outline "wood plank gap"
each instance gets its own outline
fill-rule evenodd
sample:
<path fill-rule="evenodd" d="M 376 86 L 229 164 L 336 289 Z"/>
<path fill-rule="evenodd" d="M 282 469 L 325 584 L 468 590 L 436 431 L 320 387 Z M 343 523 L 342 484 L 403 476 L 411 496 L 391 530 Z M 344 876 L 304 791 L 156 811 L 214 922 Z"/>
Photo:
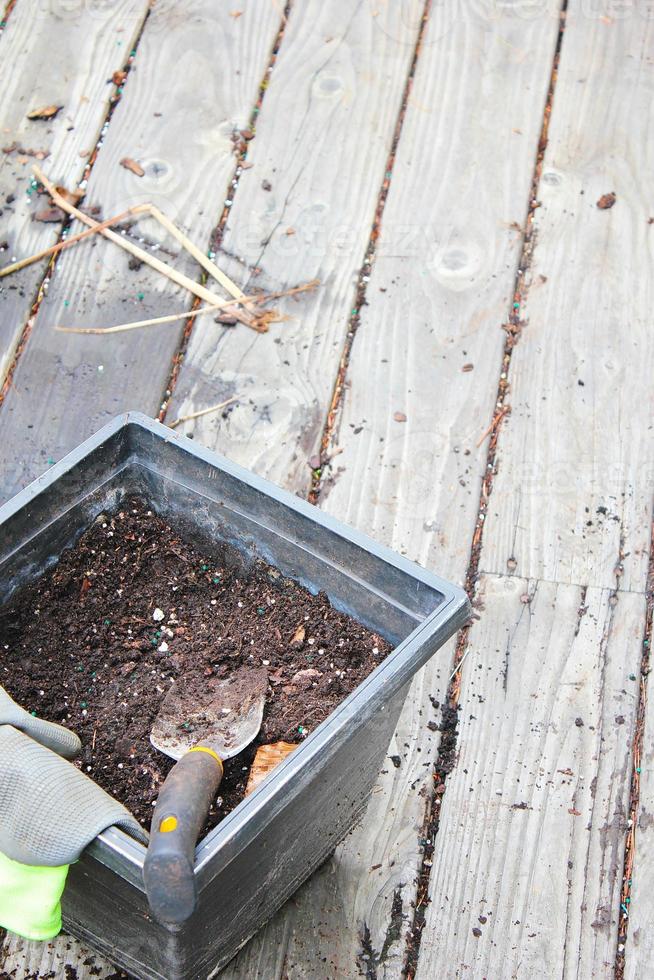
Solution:
<path fill-rule="evenodd" d="M 357 275 L 353 303 L 335 378 L 333 390 L 319 445 L 319 464 L 324 458 L 326 467 L 329 460 L 329 448 L 340 412 L 343 392 L 354 339 L 360 324 L 361 310 L 366 303 L 367 284 L 374 261 L 381 229 L 383 215 L 391 184 L 394 164 L 409 100 L 432 5 L 432 0 L 425 0 L 411 63 L 409 68 L 383 178 L 378 195 L 370 235 L 362 264 Z M 312 477 L 307 499 L 317 506 L 323 485 L 323 464 L 312 469 Z"/>
<path fill-rule="evenodd" d="M 243 140 L 242 148 L 238 154 L 233 174 L 228 187 L 228 194 L 219 219 L 209 238 L 209 257 L 213 260 L 221 246 L 226 226 L 247 158 L 248 147 L 251 140 Z M 250 115 L 249 126 L 253 140 L 256 135 L 256 122 L 262 107 L 268 85 L 283 39 L 294 0 L 288 0 L 281 12 L 280 25 L 272 46 L 269 62 L 262 76 L 256 101 Z M 188 318 L 178 348 L 173 358 L 169 377 L 162 394 L 161 405 L 158 417 L 159 421 L 164 422 L 175 390 L 180 370 L 184 360 L 197 318 Z M 196 310 L 202 303 L 197 297 L 191 304 L 189 312 Z M 203 284 L 206 280 L 206 273 L 199 278 Z"/>
<path fill-rule="evenodd" d="M 641 802 L 641 763 L 646 747 L 644 738 L 648 703 L 648 677 L 651 667 L 650 662 L 654 615 L 654 525 L 652 525 L 648 573 L 646 614 L 643 636 L 639 684 L 639 694 L 632 754 L 632 768 L 626 842 L 625 846 L 615 967 L 615 980 L 622 980 L 625 976 L 625 949 L 630 936 L 630 908 L 632 896 L 632 882 L 637 856 L 637 831 Z"/>
<path fill-rule="evenodd" d="M 99 129 L 97 137 L 78 186 L 81 190 L 85 189 L 100 149 L 103 143 L 115 110 L 122 97 L 125 85 L 137 54 L 138 48 L 151 12 L 153 0 L 151 0 L 130 47 L 130 53 L 122 68 L 125 75 L 120 84 L 114 83 L 114 93 L 110 96 L 107 111 Z M 47 293 L 47 289 L 61 253 L 54 254 L 44 268 L 42 277 L 38 280 L 34 292 L 34 297 L 25 323 L 4 378 L 0 375 L 0 406 L 11 387 L 18 362 L 28 340 L 40 306 Z M 67 215 L 62 223 L 57 239 L 57 244 L 66 238 L 74 219 Z"/>
<path fill-rule="evenodd" d="M 474 606 L 476 585 L 480 575 L 479 563 L 482 545 L 484 525 L 496 470 L 498 440 L 503 420 L 510 411 L 507 401 L 509 369 L 513 350 L 525 325 L 520 316 L 520 309 L 528 290 L 527 276 L 534 248 L 533 221 L 538 202 L 537 195 L 541 176 L 556 85 L 558 66 L 563 43 L 568 0 L 561 0 L 559 32 L 553 58 L 551 76 L 543 113 L 541 130 L 536 153 L 525 226 L 522 236 L 522 250 L 516 274 L 511 307 L 504 328 L 507 334 L 502 357 L 495 412 L 484 436 L 489 439 L 485 468 L 480 490 L 479 506 L 471 544 L 469 561 L 465 581 L 465 588 Z M 417 970 L 429 896 L 432 862 L 443 800 L 447 787 L 447 777 L 456 764 L 458 711 L 461 691 L 461 667 L 467 651 L 469 635 L 476 615 L 473 611 L 473 619 L 458 632 L 452 666 L 453 673 L 448 686 L 447 698 L 441 709 L 441 737 L 433 770 L 433 788 L 427 799 L 421 838 L 423 842 L 422 860 L 418 872 L 416 898 L 406 946 L 404 972 L 405 980 L 414 980 Z"/>

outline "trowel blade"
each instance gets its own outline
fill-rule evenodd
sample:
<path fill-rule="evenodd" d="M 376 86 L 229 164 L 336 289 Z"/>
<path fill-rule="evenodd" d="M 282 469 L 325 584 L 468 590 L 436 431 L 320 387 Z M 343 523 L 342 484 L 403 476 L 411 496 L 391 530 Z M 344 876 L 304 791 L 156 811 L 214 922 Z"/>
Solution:
<path fill-rule="evenodd" d="M 211 748 L 223 759 L 228 759 L 242 751 L 257 735 L 261 726 L 268 684 L 267 671 L 263 668 L 242 667 L 227 679 L 181 677 L 173 683 L 164 700 L 153 725 L 150 740 L 153 746 L 176 761 L 199 742 Z"/>

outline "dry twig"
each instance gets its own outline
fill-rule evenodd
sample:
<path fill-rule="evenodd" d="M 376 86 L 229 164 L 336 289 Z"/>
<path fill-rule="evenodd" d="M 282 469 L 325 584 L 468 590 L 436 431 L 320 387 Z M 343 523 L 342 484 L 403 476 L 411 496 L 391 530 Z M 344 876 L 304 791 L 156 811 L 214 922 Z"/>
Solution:
<path fill-rule="evenodd" d="M 150 205 L 140 205 L 131 208 L 122 213 L 100 222 L 95 226 L 63 240 L 48 248 L 0 269 L 0 278 L 11 274 L 39 260 L 56 254 L 60 251 L 72 245 L 105 229 L 119 224 L 122 220 L 146 211 Z"/>
<path fill-rule="evenodd" d="M 244 294 L 234 282 L 221 270 L 193 243 L 183 234 L 166 215 L 153 205 L 147 205 L 148 213 L 160 223 L 205 270 L 209 275 L 221 284 L 230 295 L 239 300 L 245 299 Z"/>
<path fill-rule="evenodd" d="M 505 405 L 496 414 L 490 424 L 482 434 L 476 444 L 476 448 L 479 448 L 488 435 L 492 434 L 501 421 L 510 411 L 510 406 Z"/>
<path fill-rule="evenodd" d="M 225 401 L 198 411 L 179 417 L 172 422 L 168 423 L 168 427 L 173 428 L 184 422 L 192 420 L 208 414 L 214 412 L 218 411 L 239 400 L 237 395 L 225 400 Z"/>
<path fill-rule="evenodd" d="M 61 332 L 92 335 L 112 334 L 150 326 L 192 319 L 202 314 L 233 309 L 240 303 L 246 303 L 262 305 L 276 299 L 315 289 L 319 284 L 319 280 L 313 280 L 307 283 L 289 289 L 266 294 L 254 294 L 246 296 L 239 300 L 231 299 L 190 311 L 143 320 L 126 323 L 104 328 L 92 327 L 70 327 L 59 325 L 54 328 Z"/>
<path fill-rule="evenodd" d="M 218 304 L 222 301 L 217 295 L 149 253 L 138 247 L 128 240 L 107 228 L 101 230 L 97 227 L 99 223 L 64 199 L 38 166 L 34 164 L 33 173 L 46 189 L 56 205 L 94 230 L 99 230 L 102 235 L 157 271 L 208 303 Z"/>

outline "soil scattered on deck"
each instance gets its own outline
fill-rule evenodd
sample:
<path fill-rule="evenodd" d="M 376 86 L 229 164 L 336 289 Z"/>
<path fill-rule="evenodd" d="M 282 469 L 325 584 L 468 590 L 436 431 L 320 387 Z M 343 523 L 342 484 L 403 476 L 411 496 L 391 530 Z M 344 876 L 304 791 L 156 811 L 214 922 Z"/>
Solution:
<path fill-rule="evenodd" d="M 388 642 L 332 608 L 325 594 L 315 596 L 261 561 L 246 572 L 233 550 L 223 547 L 209 556 L 200 553 L 139 500 L 129 499 L 114 515 L 102 514 L 59 563 L 0 610 L 0 682 L 22 706 L 44 718 L 64 724 L 79 735 L 84 746 L 77 765 L 123 804 L 148 828 L 158 791 L 173 762 L 150 746 L 149 736 L 158 709 L 173 680 L 183 676 L 197 682 L 224 678 L 243 666 L 266 667 L 269 685 L 262 729 L 254 745 L 226 764 L 225 778 L 207 825 L 212 827 L 242 799 L 257 745 L 282 740 L 298 744 L 391 652 Z"/>

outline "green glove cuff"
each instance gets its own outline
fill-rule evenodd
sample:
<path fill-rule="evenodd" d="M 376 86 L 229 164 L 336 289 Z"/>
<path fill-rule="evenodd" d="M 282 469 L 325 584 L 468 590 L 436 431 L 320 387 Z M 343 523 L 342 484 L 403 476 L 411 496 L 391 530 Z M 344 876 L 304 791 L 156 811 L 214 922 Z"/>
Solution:
<path fill-rule="evenodd" d="M 54 867 L 42 867 L 20 864 L 0 852 L 0 926 L 27 939 L 41 941 L 51 939 L 59 933 L 62 924 L 60 900 L 65 886 L 69 865 Z"/>

